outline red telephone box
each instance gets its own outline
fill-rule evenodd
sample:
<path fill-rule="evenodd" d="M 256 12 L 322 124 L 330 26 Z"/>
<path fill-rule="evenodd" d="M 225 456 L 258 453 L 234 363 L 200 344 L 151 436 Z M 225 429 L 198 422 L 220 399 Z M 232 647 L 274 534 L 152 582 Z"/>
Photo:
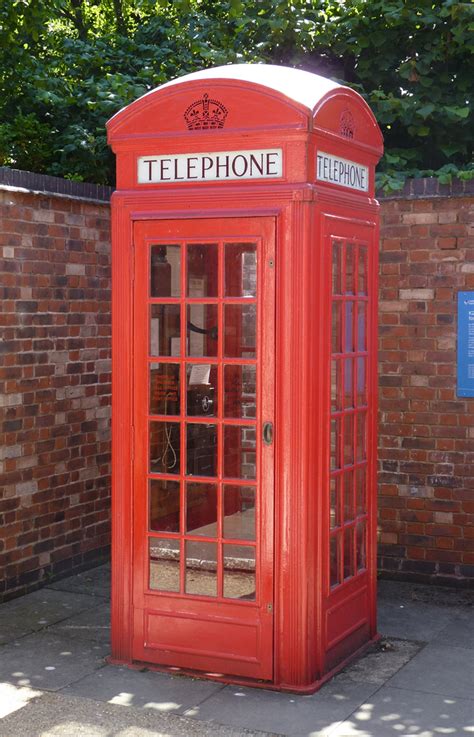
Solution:
<path fill-rule="evenodd" d="M 117 157 L 117 190 L 113 197 L 113 561 L 112 656 L 115 663 L 140 663 L 277 689 L 312 692 L 376 637 L 375 564 L 376 344 L 378 205 L 374 197 L 374 169 L 382 151 L 382 136 L 370 109 L 356 92 L 305 71 L 266 65 L 232 65 L 191 74 L 157 88 L 116 114 L 108 123 L 108 139 Z"/>

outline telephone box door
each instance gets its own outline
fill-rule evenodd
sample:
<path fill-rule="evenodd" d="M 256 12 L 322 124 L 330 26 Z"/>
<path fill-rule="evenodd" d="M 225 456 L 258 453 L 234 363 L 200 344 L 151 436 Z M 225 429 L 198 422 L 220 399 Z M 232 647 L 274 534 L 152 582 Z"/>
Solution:
<path fill-rule="evenodd" d="M 273 673 L 273 509 L 274 316 L 274 219 L 261 218 L 140 221 L 134 227 L 134 350 L 133 362 L 134 424 L 134 508 L 133 659 L 164 665 L 270 680 Z"/>

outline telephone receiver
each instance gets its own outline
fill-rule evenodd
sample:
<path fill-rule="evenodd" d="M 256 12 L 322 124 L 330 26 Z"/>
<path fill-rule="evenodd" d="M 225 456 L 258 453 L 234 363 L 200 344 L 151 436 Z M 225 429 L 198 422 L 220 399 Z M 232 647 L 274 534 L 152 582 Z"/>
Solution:
<path fill-rule="evenodd" d="M 213 340 L 217 340 L 218 335 L 218 331 L 217 326 L 211 327 L 213 328 L 207 329 L 201 328 L 195 325 L 190 321 L 188 321 L 187 326 L 189 330 L 196 333 L 205 335 L 209 335 Z"/>

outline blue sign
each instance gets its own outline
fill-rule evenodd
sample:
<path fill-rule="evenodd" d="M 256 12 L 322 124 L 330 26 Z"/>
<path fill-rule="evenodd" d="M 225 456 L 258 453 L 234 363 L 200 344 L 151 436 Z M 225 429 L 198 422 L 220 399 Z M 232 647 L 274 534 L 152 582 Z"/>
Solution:
<path fill-rule="evenodd" d="M 458 292 L 458 312 L 457 371 L 457 395 L 460 397 L 474 397 L 474 292 Z"/>

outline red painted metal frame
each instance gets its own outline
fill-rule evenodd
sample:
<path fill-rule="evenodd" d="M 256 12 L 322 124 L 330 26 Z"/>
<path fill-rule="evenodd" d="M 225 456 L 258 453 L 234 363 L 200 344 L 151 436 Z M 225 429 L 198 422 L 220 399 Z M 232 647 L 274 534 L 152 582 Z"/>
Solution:
<path fill-rule="evenodd" d="M 378 206 L 374 198 L 374 167 L 381 153 L 381 136 L 366 105 L 356 94 L 342 89 L 324 97 L 313 112 L 274 92 L 267 96 L 263 88 L 219 79 L 205 84 L 228 106 L 236 103 L 249 122 L 243 135 L 241 127 L 195 134 L 180 132 L 179 121 L 166 123 L 166 131 L 156 134 L 142 121 L 159 119 L 159 109 L 182 110 L 204 90 L 202 83 L 194 81 L 159 91 L 138 107 L 136 130 L 132 111 L 112 121 L 108 136 L 118 156 L 118 189 L 113 198 L 113 536 L 112 643 L 113 662 L 133 664 L 134 610 L 132 596 L 133 568 L 133 484 L 131 467 L 133 412 L 133 225 L 136 221 L 220 219 L 224 233 L 227 218 L 276 218 L 276 249 L 274 263 L 276 282 L 275 414 L 274 623 L 273 679 L 266 687 L 304 693 L 312 692 L 377 637 L 375 588 L 377 359 L 376 355 Z M 331 237 L 361 241 L 369 247 L 368 370 L 369 413 L 367 451 L 370 482 L 367 495 L 367 568 L 333 589 L 329 585 L 329 514 L 331 290 L 331 263 L 327 245 Z M 139 187 L 136 183 L 136 157 L 150 153 L 216 151 L 262 148 L 275 144 L 275 125 L 281 120 L 277 145 L 283 149 L 284 175 L 280 181 L 195 183 Z M 319 150 L 367 165 L 371 174 L 368 194 L 314 180 L 315 155 Z M 337 128 L 340 115 L 350 105 L 356 121 L 355 139 L 342 139 Z M 260 684 L 230 673 L 225 681 Z"/>

